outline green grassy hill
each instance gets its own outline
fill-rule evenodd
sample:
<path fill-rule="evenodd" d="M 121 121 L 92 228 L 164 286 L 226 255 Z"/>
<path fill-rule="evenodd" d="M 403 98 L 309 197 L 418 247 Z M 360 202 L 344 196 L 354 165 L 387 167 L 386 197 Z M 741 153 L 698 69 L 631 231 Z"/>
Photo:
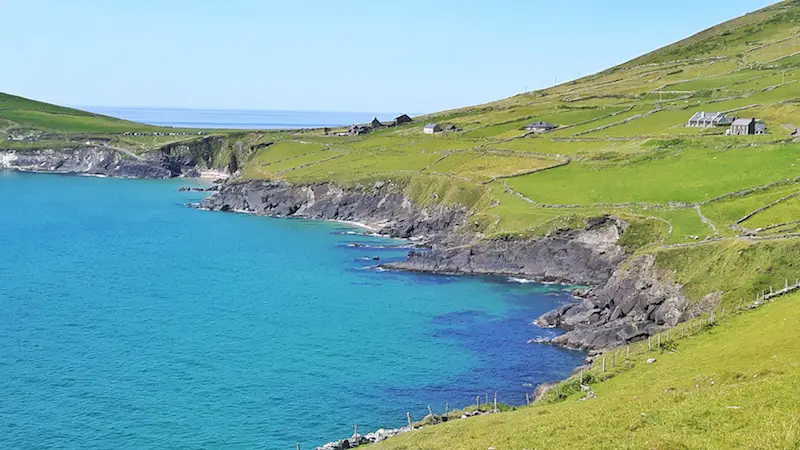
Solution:
<path fill-rule="evenodd" d="M 0 93 L 0 123 L 6 132 L 16 126 L 25 129 L 33 129 L 56 133 L 119 133 L 139 131 L 153 131 L 159 128 L 74 109 L 31 100 L 16 96 Z"/>

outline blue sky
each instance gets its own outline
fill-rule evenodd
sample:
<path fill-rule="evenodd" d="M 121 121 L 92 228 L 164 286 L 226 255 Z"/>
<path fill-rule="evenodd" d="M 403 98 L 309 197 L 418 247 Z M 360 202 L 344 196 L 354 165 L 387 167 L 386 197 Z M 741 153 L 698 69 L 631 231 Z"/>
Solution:
<path fill-rule="evenodd" d="M 67 105 L 138 106 L 201 108 L 351 111 L 405 111 L 421 113 L 486 102 L 596 72 L 721 22 L 772 3 L 767 0 L 729 0 L 725 2 L 605 0 L 497 0 L 359 1 L 301 0 L 283 1 L 261 0 L 0 0 L 0 56 L 0 91 Z"/>

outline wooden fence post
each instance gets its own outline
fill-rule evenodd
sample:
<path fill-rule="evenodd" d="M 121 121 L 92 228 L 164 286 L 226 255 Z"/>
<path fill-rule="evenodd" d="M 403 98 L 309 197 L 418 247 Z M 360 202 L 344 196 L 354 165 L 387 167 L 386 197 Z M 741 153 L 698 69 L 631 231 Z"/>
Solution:
<path fill-rule="evenodd" d="M 626 360 L 629 360 L 630 352 L 630 344 L 626 345 Z"/>
<path fill-rule="evenodd" d="M 497 393 L 494 393 L 494 411 L 495 413 L 498 412 L 497 401 Z"/>
<path fill-rule="evenodd" d="M 652 351 L 652 336 L 648 336 L 648 352 Z"/>
<path fill-rule="evenodd" d="M 530 406 L 530 398 L 529 393 L 526 392 L 525 397 L 526 395 L 526 402 L 527 406 Z"/>

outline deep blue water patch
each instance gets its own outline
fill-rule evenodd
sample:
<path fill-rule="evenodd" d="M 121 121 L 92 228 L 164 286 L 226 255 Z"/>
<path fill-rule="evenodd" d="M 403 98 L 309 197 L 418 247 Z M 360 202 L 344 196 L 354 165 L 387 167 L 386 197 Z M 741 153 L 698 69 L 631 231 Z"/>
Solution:
<path fill-rule="evenodd" d="M 199 201 L 203 194 L 176 191 L 187 181 L 121 180 L 0 173 L 0 443 L 10 448 L 293 448 L 298 440 L 304 448 L 350 434 L 356 422 L 361 430 L 403 425 L 406 411 L 421 419 L 428 404 L 440 411 L 447 401 L 454 409 L 473 403 L 476 396 L 497 393 L 500 401 L 521 404 L 532 385 L 565 377 L 582 359 L 582 354 L 544 345 L 526 344 L 530 338 L 556 333 L 530 324 L 536 316 L 570 299 L 561 286 L 509 283 L 503 278 L 419 274 L 377 270 L 376 263 L 361 258 L 401 259 L 408 251 L 403 241 L 343 234 L 352 230 L 335 223 L 276 219 L 190 209 L 184 204 Z M 348 247 L 355 241 L 370 247 Z"/>

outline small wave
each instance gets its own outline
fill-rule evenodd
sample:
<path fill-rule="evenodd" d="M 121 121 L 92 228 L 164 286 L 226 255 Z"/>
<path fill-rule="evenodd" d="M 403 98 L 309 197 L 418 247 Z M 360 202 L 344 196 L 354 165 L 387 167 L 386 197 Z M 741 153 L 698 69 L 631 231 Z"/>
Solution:
<path fill-rule="evenodd" d="M 537 281 L 531 279 L 516 277 L 508 277 L 508 282 L 516 283 L 521 284 L 528 284 L 537 283 Z"/>

